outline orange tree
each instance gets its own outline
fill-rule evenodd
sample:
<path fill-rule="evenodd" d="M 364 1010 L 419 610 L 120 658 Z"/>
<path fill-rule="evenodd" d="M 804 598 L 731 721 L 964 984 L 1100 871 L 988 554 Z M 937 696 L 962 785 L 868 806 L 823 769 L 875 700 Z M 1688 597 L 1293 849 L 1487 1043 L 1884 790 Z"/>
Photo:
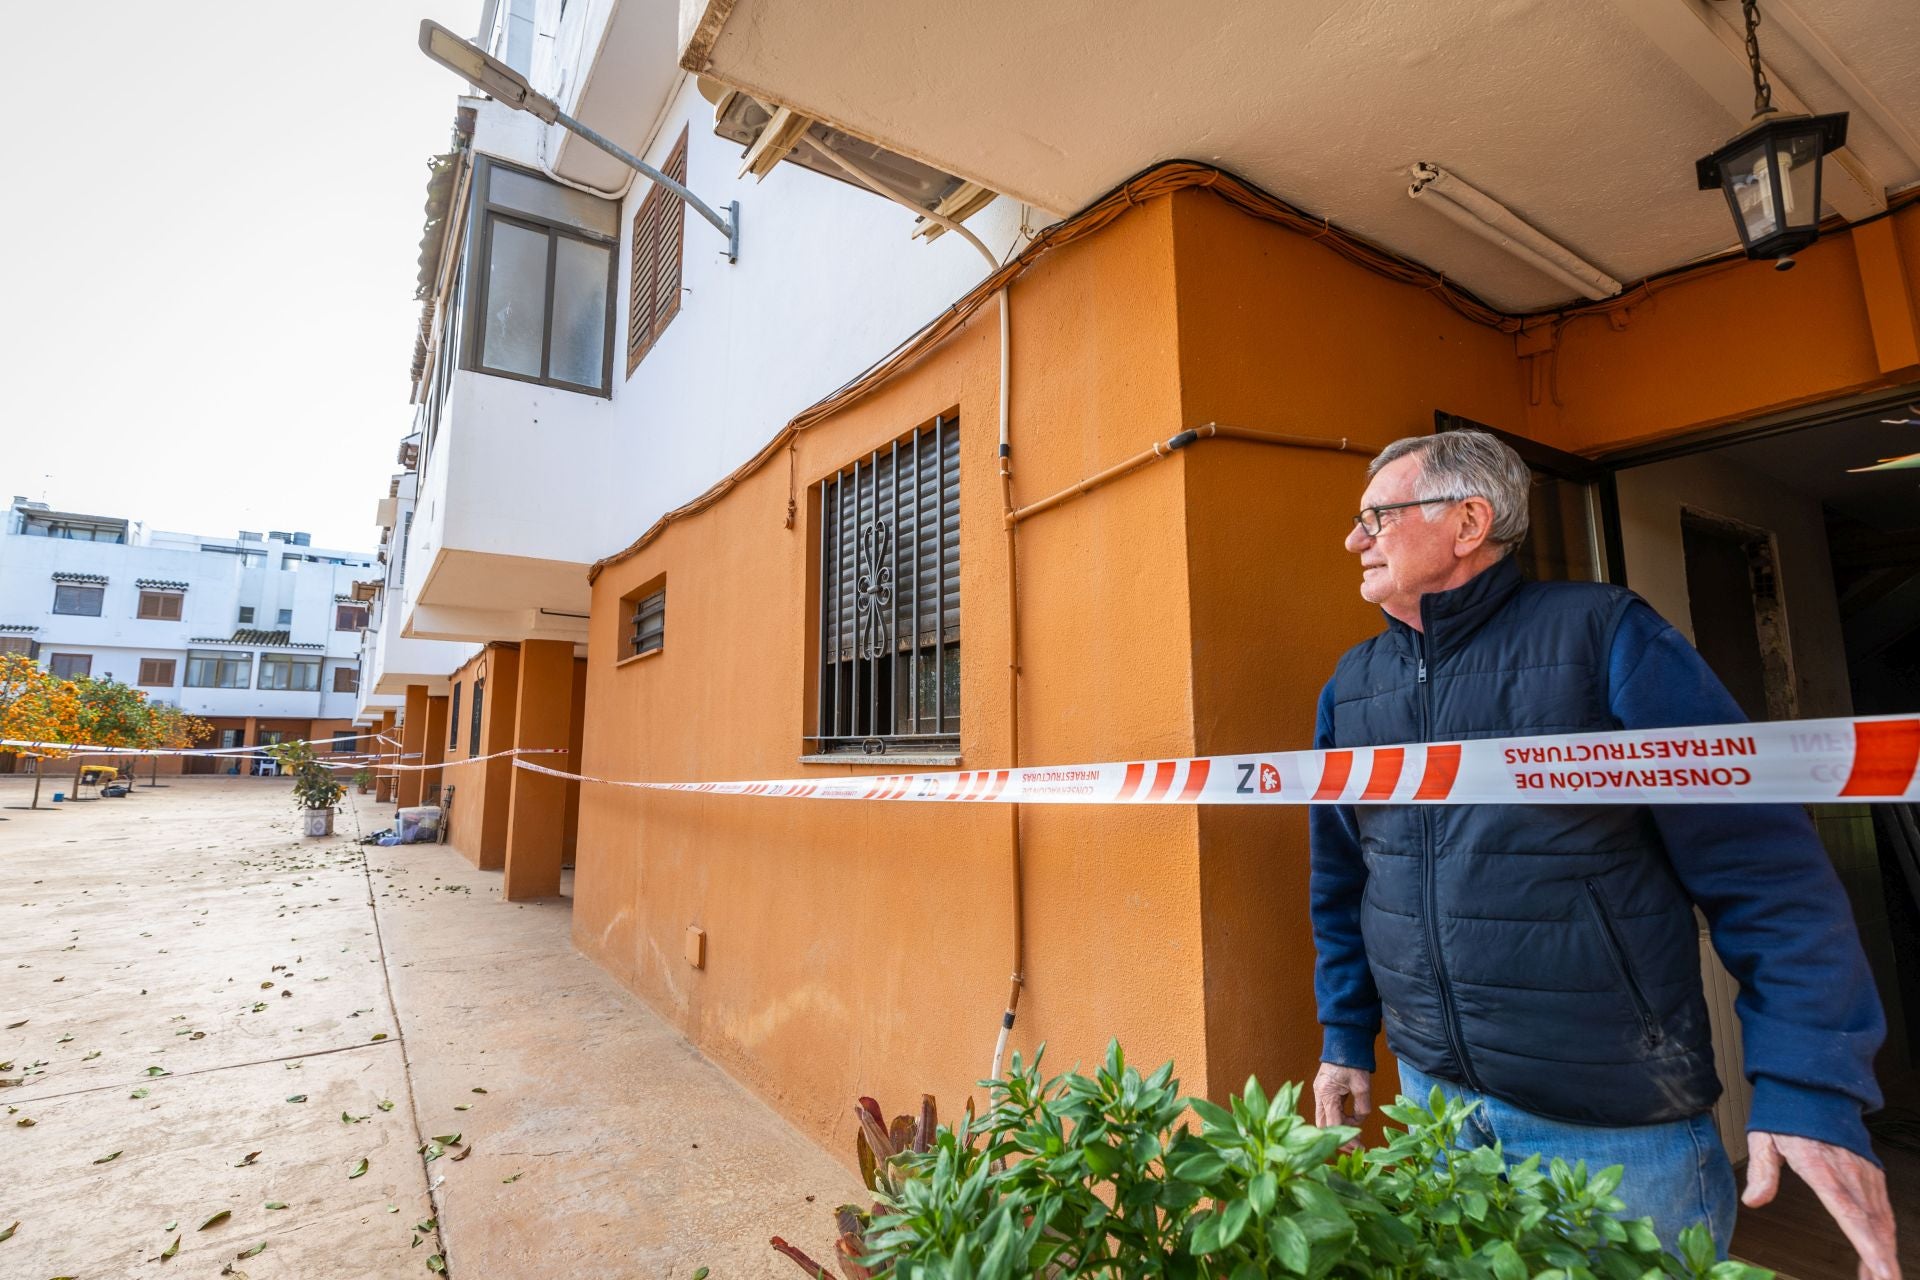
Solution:
<path fill-rule="evenodd" d="M 29 745 L 0 745 L 0 752 L 43 758 L 56 758 L 66 754 L 60 744 L 84 741 L 80 690 L 74 682 L 56 677 L 24 655 L 0 655 L 0 741 Z M 40 784 L 37 770 L 32 807 L 37 807 Z"/>
<path fill-rule="evenodd" d="M 146 746 L 167 749 L 180 749 L 191 748 L 211 738 L 214 731 L 211 724 L 174 706 L 149 701 L 147 705 L 149 718 Z M 154 773 L 156 779 L 158 757 L 154 756 Z"/>

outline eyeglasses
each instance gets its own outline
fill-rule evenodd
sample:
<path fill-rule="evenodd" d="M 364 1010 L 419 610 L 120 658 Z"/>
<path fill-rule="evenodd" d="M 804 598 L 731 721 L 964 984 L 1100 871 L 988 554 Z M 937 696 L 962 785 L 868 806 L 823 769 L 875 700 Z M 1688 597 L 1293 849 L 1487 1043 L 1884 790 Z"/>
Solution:
<path fill-rule="evenodd" d="M 1385 526 L 1383 518 L 1386 513 L 1403 509 L 1428 505 L 1463 501 L 1465 496 L 1453 496 L 1421 499 L 1368 507 L 1352 518 L 1368 537 L 1379 537 Z"/>

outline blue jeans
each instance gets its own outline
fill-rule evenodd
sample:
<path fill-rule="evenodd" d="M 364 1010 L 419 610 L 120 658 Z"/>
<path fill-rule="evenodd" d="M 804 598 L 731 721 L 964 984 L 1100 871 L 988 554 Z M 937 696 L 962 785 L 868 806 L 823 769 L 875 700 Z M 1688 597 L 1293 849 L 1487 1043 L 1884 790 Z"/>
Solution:
<path fill-rule="evenodd" d="M 1624 1178 L 1616 1194 L 1627 1204 L 1626 1217 L 1650 1217 L 1661 1242 L 1671 1251 L 1682 1229 L 1701 1221 L 1710 1228 L 1719 1258 L 1726 1259 L 1736 1216 L 1737 1194 L 1733 1172 L 1709 1113 L 1684 1120 L 1636 1126 L 1596 1127 L 1548 1119 L 1454 1083 L 1432 1078 L 1400 1063 L 1400 1091 L 1424 1105 L 1436 1083 L 1447 1096 L 1481 1104 L 1469 1118 L 1458 1139 L 1463 1147 L 1490 1146 L 1497 1141 L 1511 1165 L 1537 1153 L 1546 1161 L 1558 1157 L 1571 1164 L 1584 1159 L 1591 1173 L 1615 1164 L 1624 1166 Z"/>

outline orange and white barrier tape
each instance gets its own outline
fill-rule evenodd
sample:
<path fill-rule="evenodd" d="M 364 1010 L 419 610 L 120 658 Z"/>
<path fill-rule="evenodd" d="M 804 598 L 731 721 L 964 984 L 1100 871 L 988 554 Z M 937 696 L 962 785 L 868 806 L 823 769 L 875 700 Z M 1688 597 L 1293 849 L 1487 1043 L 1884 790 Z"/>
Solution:
<path fill-rule="evenodd" d="M 1488 739 L 1454 742 L 1004 769 L 735 782 L 626 781 L 576 774 L 517 758 L 516 768 L 596 784 L 660 791 L 802 799 L 1047 804 L 1705 804 L 1920 800 L 1920 717 L 1849 718 Z M 848 765 L 881 763 L 876 757 L 852 757 Z"/>

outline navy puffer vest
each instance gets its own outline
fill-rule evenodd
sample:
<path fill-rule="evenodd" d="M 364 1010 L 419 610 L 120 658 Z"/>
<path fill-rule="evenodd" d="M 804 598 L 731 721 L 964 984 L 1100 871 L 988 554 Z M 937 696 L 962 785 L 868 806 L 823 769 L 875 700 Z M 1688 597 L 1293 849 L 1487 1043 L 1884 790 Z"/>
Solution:
<path fill-rule="evenodd" d="M 1368 874 L 1361 926 L 1391 1048 L 1406 1064 L 1550 1118 L 1596 1125 L 1644 1124 L 1688 1117 L 1709 1108 L 1719 1093 L 1701 981 L 1695 917 L 1647 809 L 1639 806 L 1356 806 L 1354 812 Z M 1602 583 L 1527 583 L 1509 558 L 1455 590 L 1422 598 L 1423 633 L 1399 623 L 1344 655 L 1335 674 L 1334 744 L 1344 747 L 1617 729 L 1609 710 L 1608 657 L 1613 631 L 1633 595 Z"/>

